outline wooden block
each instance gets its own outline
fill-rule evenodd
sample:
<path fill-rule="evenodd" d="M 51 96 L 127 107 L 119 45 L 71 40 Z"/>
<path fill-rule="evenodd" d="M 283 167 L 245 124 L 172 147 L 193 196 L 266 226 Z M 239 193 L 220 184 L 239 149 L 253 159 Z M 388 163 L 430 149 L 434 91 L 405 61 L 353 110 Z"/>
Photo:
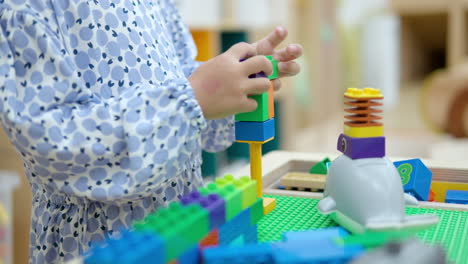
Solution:
<path fill-rule="evenodd" d="M 273 198 L 263 197 L 263 203 L 264 215 L 266 215 L 272 211 L 276 206 L 276 200 Z"/>
<path fill-rule="evenodd" d="M 326 181 L 326 175 L 319 174 L 315 174 L 296 172 L 290 172 L 281 178 L 281 184 L 287 188 L 296 188 L 301 189 L 305 188 L 316 189 L 324 189 Z"/>

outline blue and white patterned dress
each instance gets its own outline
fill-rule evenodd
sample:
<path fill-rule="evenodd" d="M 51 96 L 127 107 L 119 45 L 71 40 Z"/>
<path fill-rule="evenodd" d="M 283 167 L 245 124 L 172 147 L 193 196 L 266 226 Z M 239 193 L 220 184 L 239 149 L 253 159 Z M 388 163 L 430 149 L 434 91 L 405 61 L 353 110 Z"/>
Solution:
<path fill-rule="evenodd" d="M 225 148 L 233 141 L 233 118 L 213 121 L 205 121 L 187 78 L 198 65 L 194 60 L 195 50 L 192 39 L 171 0 L 0 0 L 0 120 L 10 139 L 21 155 L 33 193 L 32 222 L 30 240 L 30 263 L 53 263 L 65 261 L 82 253 L 89 247 L 90 242 L 103 239 L 106 234 L 113 235 L 120 229 L 129 227 L 134 220 L 143 218 L 146 214 L 201 185 L 201 148 L 216 152 Z"/>

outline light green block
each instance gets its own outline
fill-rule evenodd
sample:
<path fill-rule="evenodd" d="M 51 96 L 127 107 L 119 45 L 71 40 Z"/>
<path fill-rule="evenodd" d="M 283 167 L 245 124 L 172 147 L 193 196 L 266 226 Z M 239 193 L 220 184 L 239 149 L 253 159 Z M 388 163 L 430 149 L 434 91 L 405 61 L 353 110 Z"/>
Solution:
<path fill-rule="evenodd" d="M 272 74 L 268 76 L 269 81 L 270 80 L 275 79 L 279 77 L 278 62 L 278 60 L 273 59 L 271 55 L 269 55 L 265 57 L 268 59 L 269 59 L 272 64 L 272 70 L 273 68 Z"/>
<path fill-rule="evenodd" d="M 201 194 L 206 195 L 215 193 L 221 196 L 225 200 L 226 204 L 226 221 L 228 221 L 239 214 L 242 210 L 242 194 L 240 190 L 236 189 L 234 185 L 230 184 L 222 186 L 219 186 L 215 183 L 209 183 L 206 187 L 200 188 L 199 191 Z"/>
<path fill-rule="evenodd" d="M 249 96 L 250 98 L 255 99 L 258 105 L 256 109 L 257 110 L 251 111 L 253 112 L 240 113 L 235 115 L 235 120 L 238 121 L 243 121 L 262 122 L 268 120 L 269 112 L 268 96 L 268 92 L 262 94 Z"/>
<path fill-rule="evenodd" d="M 256 193 L 256 181 L 252 180 L 247 176 L 241 177 L 240 179 L 236 179 L 231 175 L 226 175 L 222 178 L 220 178 L 216 179 L 216 184 L 219 186 L 224 186 L 229 184 L 233 184 L 242 194 L 242 209 L 246 209 L 247 208 L 256 202 L 257 198 Z"/>
<path fill-rule="evenodd" d="M 264 215 L 263 208 L 263 199 L 261 198 L 257 198 L 257 200 L 250 208 L 250 224 L 252 225 L 256 225 Z"/>

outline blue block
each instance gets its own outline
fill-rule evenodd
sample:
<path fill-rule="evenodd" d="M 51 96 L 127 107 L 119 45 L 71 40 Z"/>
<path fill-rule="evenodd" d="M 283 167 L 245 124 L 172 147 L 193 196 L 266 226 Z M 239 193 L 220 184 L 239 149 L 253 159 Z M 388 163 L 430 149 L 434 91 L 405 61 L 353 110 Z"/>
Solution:
<path fill-rule="evenodd" d="M 165 254 L 164 243 L 163 239 L 156 235 L 144 232 L 136 232 L 124 231 L 118 239 L 107 240 L 106 242 L 101 245 L 92 247 L 87 257 L 85 257 L 84 263 L 87 264 L 132 264 L 145 263 L 149 260 L 153 263 L 160 264 L 164 263 Z"/>
<path fill-rule="evenodd" d="M 467 204 L 468 204 L 468 191 L 456 190 L 447 190 L 445 200 L 446 203 Z"/>
<path fill-rule="evenodd" d="M 235 122 L 235 137 L 236 141 L 252 141 L 263 142 L 269 140 L 275 136 L 275 119 L 271 118 L 263 122 L 249 122 L 239 121 Z"/>
<path fill-rule="evenodd" d="M 344 237 L 348 236 L 349 234 L 344 228 L 340 227 L 335 227 L 333 228 L 327 228 L 314 230 L 300 231 L 293 231 L 287 232 L 283 234 L 283 241 L 286 242 L 310 241 L 317 240 L 332 239 Z"/>
<path fill-rule="evenodd" d="M 203 250 L 203 262 L 206 264 L 225 264 L 229 263 L 244 264 L 256 264 L 273 263 L 272 250 L 272 246 L 269 244 L 247 244 L 247 245 L 234 247 L 230 246 L 209 247 Z"/>
<path fill-rule="evenodd" d="M 250 224 L 250 208 L 247 208 L 240 213 L 235 217 L 221 226 L 219 229 L 219 245 L 228 245 L 232 243 L 236 239 L 240 236 L 247 234 L 250 230 L 251 225 Z"/>
<path fill-rule="evenodd" d="M 399 173 L 402 180 L 403 187 L 405 192 L 409 193 L 419 200 L 422 201 L 427 201 L 429 197 L 430 189 L 432 178 L 432 173 L 424 164 L 420 159 L 409 159 L 411 160 L 406 160 L 394 162 L 395 167 L 397 167 Z"/>
<path fill-rule="evenodd" d="M 273 259 L 275 264 L 300 264 L 305 263 L 312 264 L 316 263 L 318 264 L 331 263 L 335 264 L 340 263 L 348 263 L 349 261 L 363 252 L 363 247 L 355 245 L 349 246 L 340 246 L 330 239 L 325 239 L 323 240 L 315 240 L 304 242 L 305 241 L 289 242 L 284 242 L 273 244 Z"/>
<path fill-rule="evenodd" d="M 190 249 L 185 252 L 177 259 L 177 263 L 180 264 L 199 264 L 200 262 L 200 253 L 197 244 L 197 246 L 194 247 Z M 145 262 L 146 263 L 149 261 Z"/>

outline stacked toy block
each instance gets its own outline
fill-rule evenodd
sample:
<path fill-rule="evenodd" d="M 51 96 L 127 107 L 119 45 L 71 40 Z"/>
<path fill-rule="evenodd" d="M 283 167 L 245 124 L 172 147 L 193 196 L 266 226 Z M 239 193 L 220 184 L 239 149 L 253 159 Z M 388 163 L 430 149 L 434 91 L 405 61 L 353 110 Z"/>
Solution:
<path fill-rule="evenodd" d="M 180 198 L 180 202 L 171 202 L 167 208 L 162 208 L 149 215 L 143 220 L 135 222 L 133 226 L 134 231 L 125 231 L 118 238 L 109 240 L 104 243 L 92 248 L 85 260 L 85 264 L 98 263 L 102 264 L 109 263 L 145 263 L 149 260 L 153 263 L 165 263 L 173 261 L 180 263 L 200 263 L 200 250 L 208 246 L 253 243 L 257 243 L 257 224 L 263 215 L 263 200 L 256 195 L 256 182 L 251 180 L 247 177 L 236 179 L 231 175 L 227 175 L 199 189 Z"/>
<path fill-rule="evenodd" d="M 235 115 L 235 133 L 236 141 L 249 143 L 252 142 L 257 142 L 264 143 L 273 139 L 275 134 L 274 105 L 274 94 L 273 96 L 274 89 L 273 84 L 271 81 L 269 91 L 262 94 L 248 96 L 257 102 L 257 109 L 251 112 L 242 113 Z M 277 67 L 278 61 L 271 58 L 271 56 L 265 56 L 271 61 L 273 68 L 273 73 L 269 76 L 267 76 L 263 73 L 259 73 L 250 77 L 254 78 L 267 78 L 271 80 L 278 78 L 278 69 Z"/>
<path fill-rule="evenodd" d="M 383 96 L 378 89 L 368 88 L 362 89 L 348 88 L 344 96 L 346 100 L 344 104 L 350 107 L 344 110 L 350 114 L 345 116 L 344 133 L 339 136 L 337 145 L 337 149 L 352 159 L 385 157 L 385 137 L 383 137 L 383 123 L 378 121 L 382 118 L 377 114 L 383 111 L 375 108 L 383 104 L 378 101 L 383 99 Z"/>

